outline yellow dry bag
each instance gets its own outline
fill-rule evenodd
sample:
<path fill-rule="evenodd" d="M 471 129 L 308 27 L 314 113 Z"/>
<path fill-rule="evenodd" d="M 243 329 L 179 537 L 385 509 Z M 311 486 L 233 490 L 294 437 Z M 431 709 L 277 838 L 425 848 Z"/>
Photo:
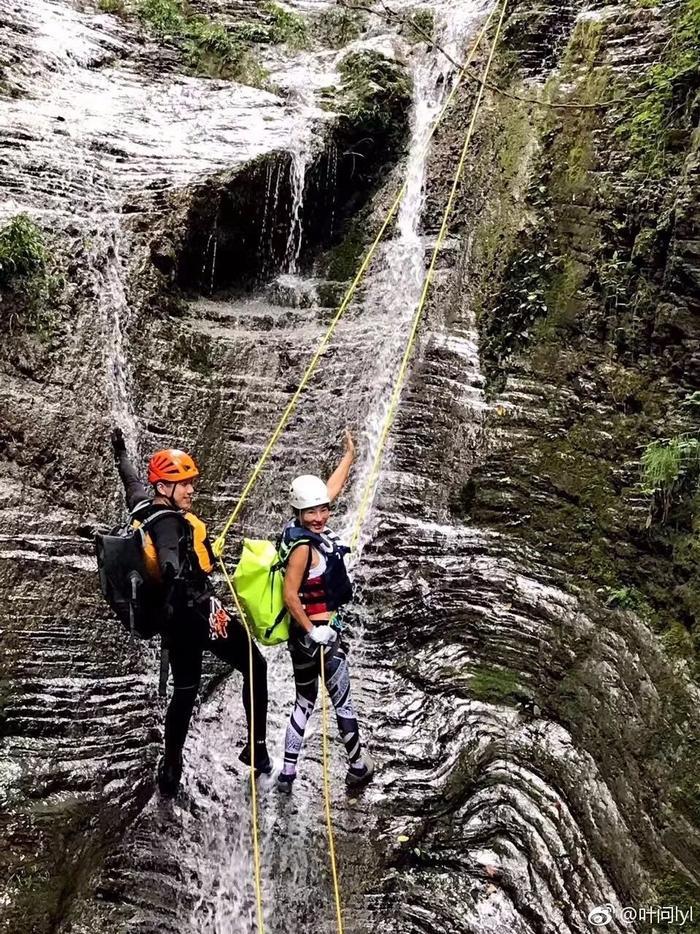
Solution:
<path fill-rule="evenodd" d="M 290 617 L 283 599 L 283 580 L 279 555 L 274 544 L 270 541 L 244 539 L 241 556 L 233 576 L 233 584 L 255 638 L 263 645 L 275 645 L 288 640 L 289 634 Z"/>

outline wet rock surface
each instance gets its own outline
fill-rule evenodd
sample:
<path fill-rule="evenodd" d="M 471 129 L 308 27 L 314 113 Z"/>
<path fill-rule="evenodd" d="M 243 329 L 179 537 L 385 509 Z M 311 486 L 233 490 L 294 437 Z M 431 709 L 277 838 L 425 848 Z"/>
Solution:
<path fill-rule="evenodd" d="M 358 570 L 362 607 L 350 616 L 353 676 L 363 732 L 379 766 L 376 781 L 355 801 L 344 798 L 341 748 L 333 748 L 334 817 L 348 932 L 552 932 L 589 930 L 588 911 L 609 903 L 617 914 L 607 930 L 623 930 L 619 908 L 667 899 L 695 905 L 698 876 L 694 654 L 672 651 L 678 624 L 693 638 L 693 579 L 686 557 L 694 531 L 687 502 L 671 533 L 648 523 L 649 501 L 637 483 L 639 450 L 664 424 L 683 425 L 677 405 L 695 385 L 697 357 L 697 144 L 682 123 L 673 171 L 650 187 L 635 175 L 625 137 L 615 134 L 625 110 L 545 111 L 489 93 L 436 274 L 419 345 L 398 412 Z M 399 171 L 379 160 L 361 197 L 361 231 L 352 230 L 351 177 L 337 183 L 330 120 L 312 97 L 295 104 L 264 91 L 183 76 L 112 17 L 49 3 L 8 14 L 14 46 L 13 83 L 43 103 L 13 98 L 4 143 L 9 213 L 23 207 L 45 216 L 74 272 L 52 337 L 13 333 L 2 356 L 2 760 L 4 931 L 251 931 L 255 924 L 247 777 L 236 756 L 245 733 L 236 677 L 218 683 L 213 668 L 188 744 L 183 791 L 173 805 L 151 796 L 161 721 L 153 650 L 129 643 L 98 602 L 87 526 L 119 512 L 105 440 L 109 421 L 122 421 L 134 453 L 175 442 L 192 448 L 205 471 L 198 509 L 216 530 L 231 508 L 334 310 L 332 300 L 404 170 L 414 185 L 405 210 L 342 324 L 243 518 L 238 533 L 267 537 L 285 518 L 284 490 L 290 473 L 332 468 L 343 424 L 358 430 L 363 454 L 337 520 L 351 527 L 474 99 L 466 86 L 423 167 L 417 117 Z M 517 93 L 563 102 L 621 95 L 668 43 L 674 11 L 623 4 L 582 9 L 523 1 L 510 13 L 494 79 Z M 304 770 L 290 802 L 260 781 L 266 928 L 334 931 L 323 822 L 318 725 L 309 730 Z M 249 242 L 234 256 L 240 228 L 220 223 L 222 202 L 241 191 L 262 210 L 258 233 L 266 259 Z M 270 737 L 277 756 L 292 693 L 289 663 L 283 650 L 269 653 L 272 694 Z M 438 105 L 449 68 L 437 53 L 419 50 L 411 63 L 417 104 Z M 461 54 L 483 9 L 438 6 L 448 42 Z M 303 203 L 312 191 L 334 195 L 338 227 L 323 226 Z M 609 597 L 625 588 L 639 595 L 635 608 L 615 610 Z M 66 115 L 65 147 L 56 145 L 51 122 Z M 317 154 L 289 142 L 313 132 Z M 90 104 L 102 79 L 110 108 Z M 244 286 L 249 265 L 268 282 Z M 314 76 L 330 65 L 323 56 L 306 65 Z M 372 44 L 395 46 L 378 25 Z"/>

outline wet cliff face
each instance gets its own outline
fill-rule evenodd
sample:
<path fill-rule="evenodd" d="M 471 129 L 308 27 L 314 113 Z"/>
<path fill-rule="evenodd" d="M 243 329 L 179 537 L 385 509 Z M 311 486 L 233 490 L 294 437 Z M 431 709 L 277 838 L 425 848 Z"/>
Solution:
<path fill-rule="evenodd" d="M 643 448 L 658 437 L 693 436 L 698 352 L 697 76 L 686 59 L 696 24 L 692 4 L 534 5 L 525 0 L 511 6 L 493 80 L 513 94 L 560 104 L 620 99 L 606 108 L 541 108 L 494 92 L 487 95 L 377 493 L 359 574 L 363 600 L 353 622 L 353 670 L 364 729 L 379 766 L 376 784 L 352 805 L 338 797 L 335 818 L 349 930 L 394 932 L 579 931 L 596 905 L 698 904 L 696 661 L 697 537 L 692 478 L 667 494 L 643 492 L 639 464 Z M 109 422 L 122 421 L 134 453 L 175 441 L 192 447 L 206 472 L 199 510 L 216 528 L 232 506 L 402 175 L 414 179 L 407 205 L 242 518 L 242 532 L 269 535 L 285 516 L 283 491 L 290 473 L 331 468 L 342 425 L 353 424 L 365 450 L 338 520 L 351 519 L 361 486 L 474 101 L 467 85 L 422 165 L 419 105 L 436 106 L 451 70 L 436 50 L 412 49 L 380 20 L 330 24 L 341 45 L 361 37 L 403 63 L 364 62 L 383 74 L 375 100 L 356 71 L 330 96 L 341 119 L 322 107 L 347 50 L 251 47 L 272 72 L 268 91 L 202 77 L 180 57 L 182 36 L 162 42 L 127 19 L 48 4 L 34 10 L 30 28 L 12 13 L 16 60 L 3 98 L 9 216 L 26 209 L 50 235 L 50 271 L 66 276 L 47 319 L 14 321 L 2 349 L 2 732 L 3 868 L 9 879 L 0 915 L 6 931 L 251 930 L 253 913 L 246 790 L 234 753 L 244 738 L 237 684 L 227 680 L 204 700 L 189 743 L 184 795 L 172 808 L 150 799 L 162 712 L 155 698 L 154 655 L 122 637 L 96 598 L 90 543 L 80 531 L 120 509 L 105 443 Z M 261 820 L 270 931 L 331 919 L 315 736 L 310 734 L 306 781 L 289 808 L 263 787 Z M 483 10 L 434 5 L 444 44 L 460 57 Z M 282 652 L 270 657 L 275 746 L 292 696 Z M 270 26 L 257 4 L 241 4 L 239 15 Z"/>
<path fill-rule="evenodd" d="M 497 930 L 577 930 L 597 903 L 638 904 L 641 898 L 697 905 L 697 732 L 694 724 L 697 616 L 695 477 L 677 485 L 666 514 L 663 492 L 644 491 L 639 458 L 647 443 L 664 436 L 694 437 L 698 426 L 688 399 L 697 383 L 697 190 L 697 71 L 679 64 L 698 35 L 697 11 L 615 6 L 583 14 L 557 8 L 556 20 L 523 4 L 511 17 L 499 77 L 513 93 L 565 105 L 621 98 L 606 108 L 536 110 L 512 98 L 491 98 L 452 231 L 463 236 L 467 255 L 432 305 L 436 327 L 418 364 L 397 433 L 394 463 L 408 475 L 388 501 L 387 510 L 406 509 L 406 490 L 429 490 L 436 466 L 428 456 L 424 482 L 417 485 L 412 455 L 416 428 L 440 439 L 439 460 L 448 475 L 429 513 L 448 527 L 415 528 L 414 517 L 427 515 L 419 496 L 408 501 L 410 519 L 389 530 L 381 554 L 403 554 L 402 573 L 417 583 L 413 590 L 397 584 L 393 611 L 380 596 L 383 623 L 374 658 L 409 619 L 410 657 L 401 663 L 404 708 L 415 711 L 415 736 L 406 765 L 394 765 L 404 821 L 387 820 L 387 839 L 411 838 L 395 851 L 385 904 L 404 902 L 402 930 L 482 930 L 487 916 Z M 427 433 L 422 401 L 446 366 L 439 321 L 453 332 L 474 314 L 489 407 L 476 443 L 447 444 L 432 413 Z M 436 226 L 445 177 L 464 128 L 457 122 L 442 134 L 425 221 Z M 396 707 L 385 722 L 398 756 L 403 736 Z M 440 712 L 448 725 L 430 734 Z M 439 788 L 426 809 L 428 785 Z"/>

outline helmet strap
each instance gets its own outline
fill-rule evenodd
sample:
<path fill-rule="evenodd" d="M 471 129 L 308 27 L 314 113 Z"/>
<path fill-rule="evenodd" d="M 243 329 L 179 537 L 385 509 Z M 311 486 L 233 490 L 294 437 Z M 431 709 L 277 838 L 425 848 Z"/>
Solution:
<path fill-rule="evenodd" d="M 177 505 L 174 500 L 174 489 L 177 483 L 170 481 L 172 489 L 170 496 L 159 492 L 156 485 L 156 495 L 161 498 L 166 500 L 173 509 L 180 509 Z M 156 481 L 161 483 L 169 481 Z"/>

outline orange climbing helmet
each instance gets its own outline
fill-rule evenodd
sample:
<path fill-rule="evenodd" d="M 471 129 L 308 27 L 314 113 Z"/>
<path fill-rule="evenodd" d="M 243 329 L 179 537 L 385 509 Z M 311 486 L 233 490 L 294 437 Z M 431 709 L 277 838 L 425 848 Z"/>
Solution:
<path fill-rule="evenodd" d="M 148 464 L 148 482 L 154 484 L 159 481 L 176 483 L 176 482 L 194 479 L 199 476 L 199 471 L 192 457 L 187 453 L 177 449 L 164 449 L 153 454 Z"/>

